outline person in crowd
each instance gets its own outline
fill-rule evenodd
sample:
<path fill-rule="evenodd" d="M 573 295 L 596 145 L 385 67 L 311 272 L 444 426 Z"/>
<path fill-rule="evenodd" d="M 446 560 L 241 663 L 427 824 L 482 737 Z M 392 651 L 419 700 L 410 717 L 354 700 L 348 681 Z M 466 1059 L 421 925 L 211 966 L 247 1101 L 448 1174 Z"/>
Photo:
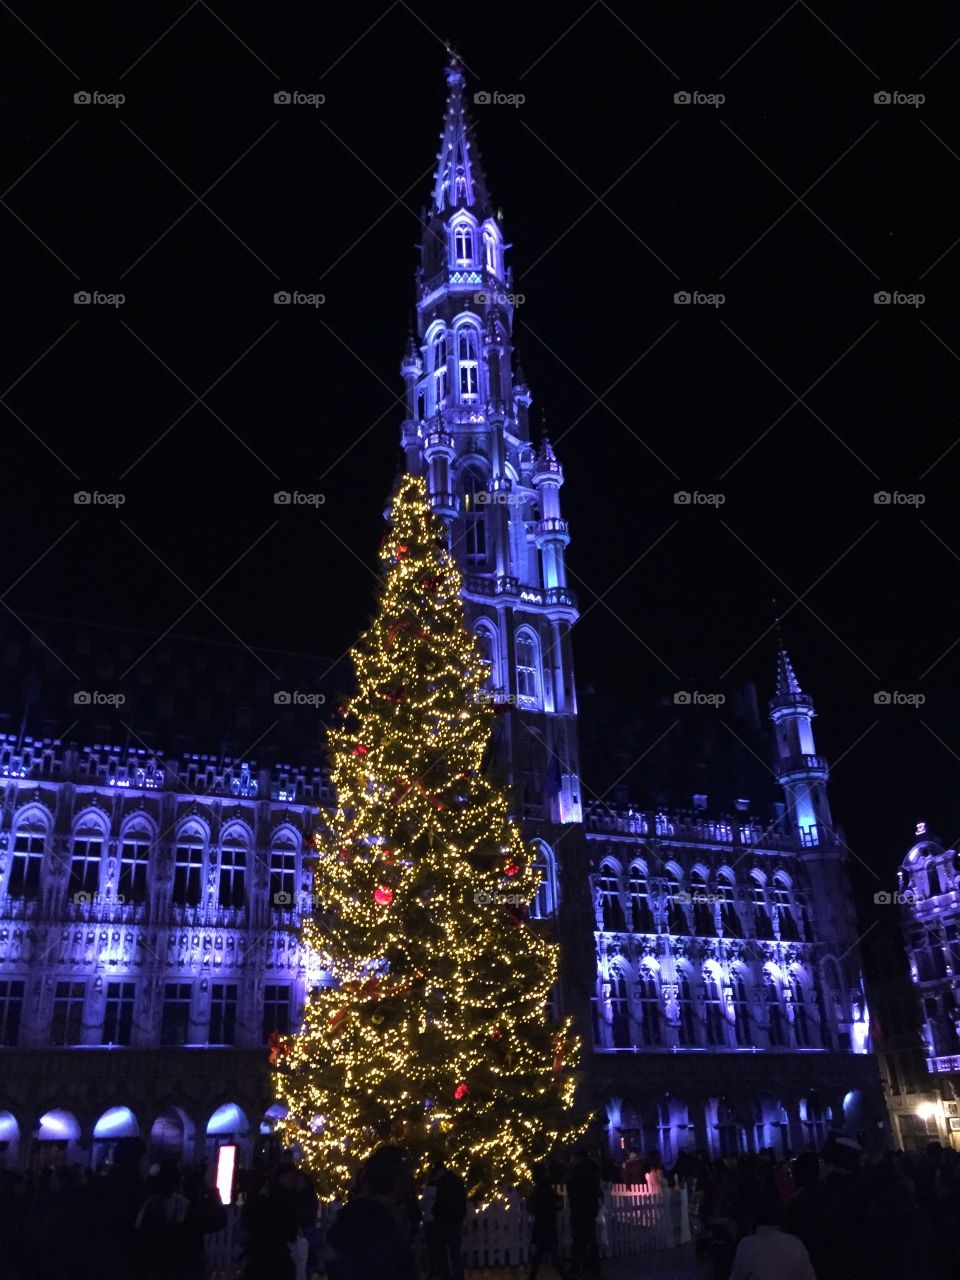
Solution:
<path fill-rule="evenodd" d="M 599 1254 L 596 1230 L 596 1220 L 602 1201 L 602 1187 L 598 1168 L 585 1149 L 579 1149 L 567 1181 L 567 1186 L 571 1231 L 572 1274 L 578 1276 L 583 1275 L 586 1269 L 595 1274 L 599 1272 Z"/>
<path fill-rule="evenodd" d="M 401 1224 L 405 1217 L 409 1222 L 408 1202 L 410 1175 L 403 1153 L 395 1146 L 384 1145 L 378 1148 L 367 1161 L 354 1193 L 332 1223 L 327 1239 L 333 1254 L 328 1267 L 328 1280 L 416 1280 L 416 1268 L 412 1249 Z"/>
<path fill-rule="evenodd" d="M 782 1205 L 771 1183 L 764 1191 L 755 1207 L 756 1233 L 744 1236 L 737 1245 L 729 1280 L 817 1280 L 807 1248 L 798 1237 L 784 1232 L 781 1228 Z"/>
<path fill-rule="evenodd" d="M 428 1186 L 432 1191 L 430 1220 L 427 1224 L 428 1260 L 428 1272 L 430 1280 L 464 1280 L 462 1245 L 463 1224 L 466 1217 L 468 1204 L 465 1184 L 456 1172 L 448 1168 L 443 1159 L 439 1157 L 431 1168 Z"/>
<path fill-rule="evenodd" d="M 636 1150 L 631 1150 L 623 1167 L 623 1179 L 625 1184 L 629 1186 L 645 1186 L 647 1170 L 645 1162 Z"/>
<path fill-rule="evenodd" d="M 540 1267 L 547 1257 L 559 1272 L 561 1264 L 557 1217 L 562 1207 L 562 1200 L 552 1184 L 547 1168 L 541 1165 L 534 1170 L 534 1188 L 527 1201 L 527 1208 L 533 1219 L 531 1234 L 531 1267 L 528 1280 L 535 1280 Z"/>
<path fill-rule="evenodd" d="M 244 1206 L 244 1217 L 248 1240 L 244 1280 L 296 1280 L 296 1270 L 290 1246 L 295 1246 L 299 1233 L 297 1210 L 297 1172 L 293 1164 L 284 1164 L 273 1170 L 258 1189 L 255 1183 L 251 1185 Z"/>

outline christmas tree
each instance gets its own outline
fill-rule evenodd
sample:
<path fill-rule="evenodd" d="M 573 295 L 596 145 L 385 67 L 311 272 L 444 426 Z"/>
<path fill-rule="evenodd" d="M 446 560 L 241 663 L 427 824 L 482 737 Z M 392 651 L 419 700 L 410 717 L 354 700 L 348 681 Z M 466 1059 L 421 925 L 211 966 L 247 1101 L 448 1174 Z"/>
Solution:
<path fill-rule="evenodd" d="M 319 839 L 314 866 L 314 911 L 302 924 L 302 941 L 320 957 L 332 981 L 310 993 L 301 1034 L 285 1038 L 276 1054 L 276 1093 L 288 1105 L 285 1140 L 300 1147 L 322 1193 L 343 1194 L 359 1164 L 385 1140 L 403 1144 L 422 1171 L 439 1151 L 464 1178 L 473 1197 L 527 1181 L 532 1163 L 582 1130 L 572 1113 L 578 1043 L 569 1023 L 547 1024 L 547 1001 L 557 977 L 557 948 L 527 915 L 541 875 L 511 813 L 506 791 L 483 772 L 498 703 L 485 686 L 489 673 L 464 619 L 460 575 L 448 549 L 445 527 L 429 508 L 424 480 L 408 476 L 399 485 L 380 553 L 386 567 L 377 616 L 352 652 L 358 688 L 329 737 L 336 809 Z"/>

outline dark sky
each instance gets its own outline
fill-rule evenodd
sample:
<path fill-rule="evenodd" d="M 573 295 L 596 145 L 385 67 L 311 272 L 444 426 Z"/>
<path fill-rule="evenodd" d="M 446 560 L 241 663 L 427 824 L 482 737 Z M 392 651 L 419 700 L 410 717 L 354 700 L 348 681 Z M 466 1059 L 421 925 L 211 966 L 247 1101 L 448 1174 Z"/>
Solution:
<path fill-rule="evenodd" d="M 14 1 L 0 11 L 4 45 L 3 380 L 3 603 L 18 616 L 50 614 L 337 656 L 367 620 L 381 515 L 397 462 L 401 352 L 413 304 L 414 246 L 443 113 L 443 39 L 453 39 L 470 70 L 470 88 L 526 95 L 524 104 L 475 107 L 480 150 L 513 250 L 522 363 L 568 474 L 562 500 L 574 532 L 568 560 L 584 611 L 576 646 L 579 681 L 651 702 L 690 687 L 713 693 L 753 679 L 767 699 L 774 668 L 773 596 L 803 685 L 818 699 L 818 747 L 835 762 L 832 802 L 862 868 L 863 900 L 890 879 L 920 817 L 952 843 L 960 831 L 955 690 L 960 663 L 960 531 L 953 517 L 958 470 L 960 121 L 955 104 L 960 32 L 951 8 L 871 5 L 719 4 L 460 5 L 188 4 L 57 6 Z M 324 493 L 322 509 L 275 507 L 276 489 Z M 324 293 L 322 308 L 273 306 L 278 289 Z M 75 506 L 79 489 L 125 495 L 122 509 Z M 125 294 L 122 307 L 73 305 L 80 289 Z M 273 104 L 277 90 L 325 94 L 322 107 Z M 675 505 L 676 490 L 723 494 L 722 507 Z M 677 290 L 725 295 L 723 306 L 673 304 Z M 77 90 L 127 96 L 122 106 L 73 104 Z M 925 697 L 922 707 L 875 705 L 879 690 Z M 874 305 L 880 290 L 925 295 L 922 305 Z M 923 495 L 924 505 L 876 505 L 875 491 Z M 674 104 L 679 91 L 726 95 L 722 105 Z M 926 95 L 922 105 L 874 103 L 877 91 Z"/>

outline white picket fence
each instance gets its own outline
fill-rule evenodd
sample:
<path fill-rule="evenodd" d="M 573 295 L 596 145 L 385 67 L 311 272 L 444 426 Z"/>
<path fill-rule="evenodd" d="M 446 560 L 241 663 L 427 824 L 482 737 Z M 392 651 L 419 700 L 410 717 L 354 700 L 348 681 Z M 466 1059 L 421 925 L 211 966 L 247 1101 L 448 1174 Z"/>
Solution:
<path fill-rule="evenodd" d="M 649 1186 L 606 1186 L 596 1229 L 602 1257 L 614 1258 L 672 1248 L 691 1239 L 687 1192 L 685 1188 L 670 1189 L 659 1183 Z M 520 1194 L 513 1192 L 487 1209 L 470 1211 L 464 1225 L 463 1240 L 464 1261 L 467 1268 L 497 1267 L 526 1264 L 529 1260 L 531 1220 Z M 207 1241 L 207 1266 L 210 1280 L 237 1280 L 242 1271 L 244 1242 L 240 1216 L 235 1206 L 229 1207 L 227 1227 Z M 557 1189 L 564 1203 L 559 1220 L 561 1239 L 568 1255 L 570 1240 L 568 1205 L 563 1187 Z M 335 1204 L 321 1207 L 320 1223 L 325 1229 L 337 1212 Z"/>

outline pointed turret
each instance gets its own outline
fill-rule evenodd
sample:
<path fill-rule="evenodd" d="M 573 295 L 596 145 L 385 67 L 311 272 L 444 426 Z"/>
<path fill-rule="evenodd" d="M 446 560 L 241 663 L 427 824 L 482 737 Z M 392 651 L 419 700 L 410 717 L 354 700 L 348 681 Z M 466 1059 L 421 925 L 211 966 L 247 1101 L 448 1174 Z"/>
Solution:
<path fill-rule="evenodd" d="M 460 208 L 469 208 L 480 221 L 491 215 L 492 210 L 478 151 L 473 140 L 473 127 L 468 115 L 464 98 L 465 77 L 461 61 L 452 53 L 444 74 L 449 90 L 433 191 L 433 212 L 438 215 Z"/>
<path fill-rule="evenodd" d="M 778 657 L 776 688 L 776 698 L 781 698 L 792 695 L 801 695 L 802 691 L 789 656 L 785 648 L 781 647 Z"/>
<path fill-rule="evenodd" d="M 795 833 L 802 845 L 811 846 L 832 843 L 834 839 L 826 786 L 829 775 L 827 761 L 817 754 L 812 724 L 816 714 L 813 699 L 803 692 L 781 637 L 777 661 L 776 694 L 769 704 L 770 717 L 776 729 L 777 777 L 785 793 L 788 812 Z"/>

